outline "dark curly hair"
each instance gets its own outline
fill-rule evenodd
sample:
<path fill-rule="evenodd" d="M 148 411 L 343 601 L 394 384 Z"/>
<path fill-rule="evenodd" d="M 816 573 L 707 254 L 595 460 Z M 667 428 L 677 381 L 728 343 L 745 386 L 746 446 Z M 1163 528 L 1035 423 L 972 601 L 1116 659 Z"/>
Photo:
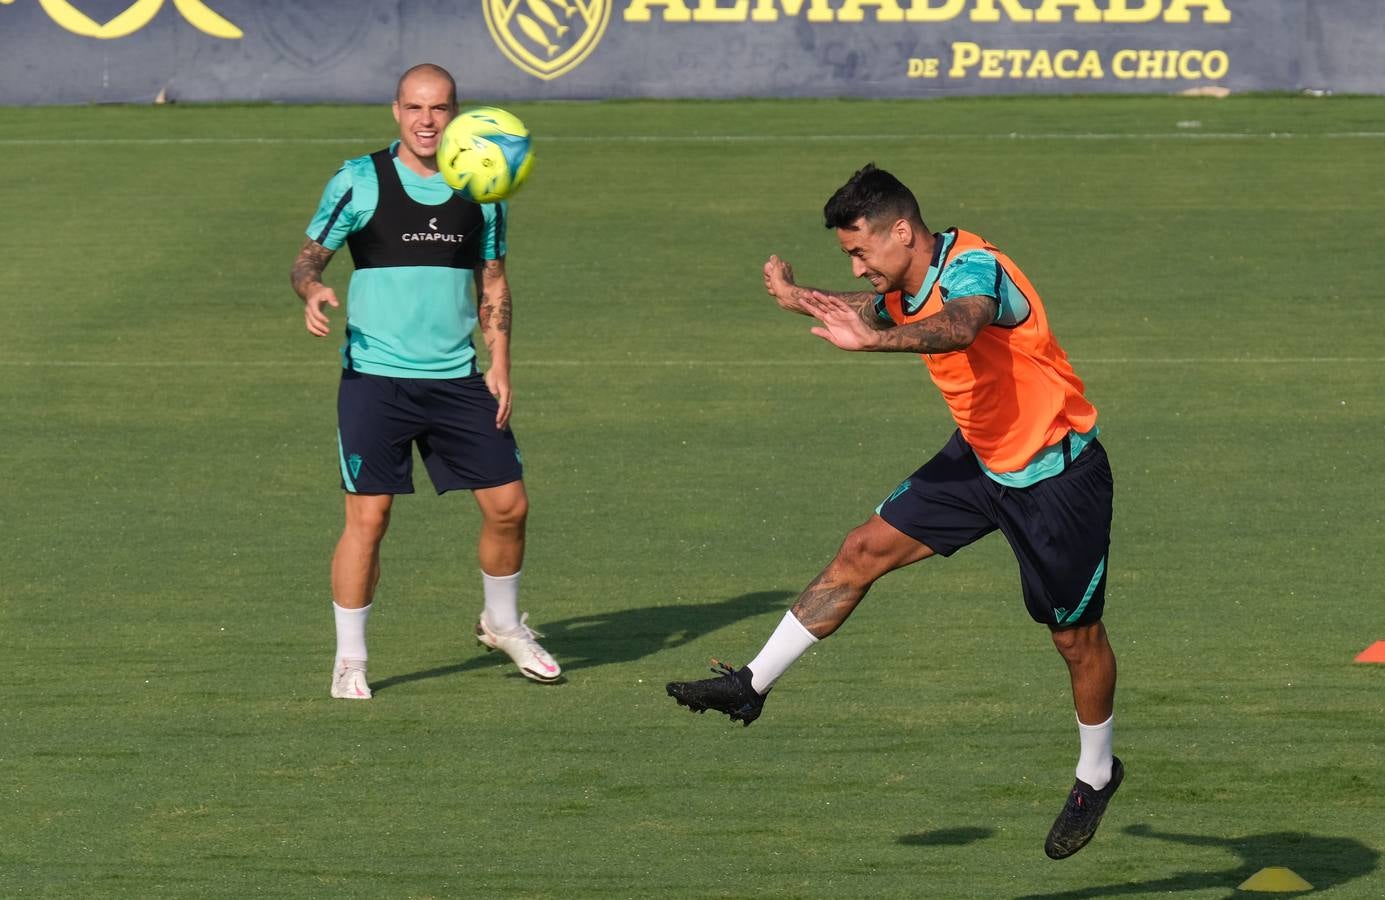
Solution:
<path fill-rule="evenodd" d="M 873 226 L 883 223 L 889 224 L 904 218 L 927 229 L 914 194 L 892 174 L 869 163 L 851 176 L 847 183 L 837 190 L 827 202 L 824 208 L 826 228 L 848 228 L 862 217 Z"/>

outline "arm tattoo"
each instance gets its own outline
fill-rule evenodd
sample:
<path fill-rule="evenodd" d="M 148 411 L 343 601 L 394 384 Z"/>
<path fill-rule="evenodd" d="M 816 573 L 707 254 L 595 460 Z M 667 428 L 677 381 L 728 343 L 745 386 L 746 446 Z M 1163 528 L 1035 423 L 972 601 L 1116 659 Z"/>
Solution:
<path fill-rule="evenodd" d="M 291 284 L 296 293 L 302 298 L 306 299 L 307 291 L 313 284 L 320 283 L 322 274 L 334 253 L 311 239 L 307 239 L 294 262 L 291 272 Z"/>
<path fill-rule="evenodd" d="M 820 639 L 832 634 L 846 619 L 865 596 L 866 590 L 848 585 L 833 583 L 825 569 L 802 593 L 792 608 L 793 614 L 806 629 Z"/>
<path fill-rule="evenodd" d="M 877 294 L 868 291 L 860 292 L 848 292 L 826 291 L 809 287 L 794 286 L 793 291 L 794 300 L 799 300 L 808 293 L 814 291 L 840 299 L 855 309 L 862 322 L 872 329 L 880 330 L 890 327 L 890 323 L 881 319 L 876 313 L 875 302 Z"/>
<path fill-rule="evenodd" d="M 801 287 L 795 287 L 795 297 L 803 296 L 814 291 L 839 299 L 858 309 L 863 306 L 873 307 L 876 294 L 872 292 L 847 292 L 827 291 L 815 288 Z"/>
<path fill-rule="evenodd" d="M 511 303 L 511 293 L 505 280 L 503 263 L 498 260 L 486 260 L 482 276 L 482 299 L 478 312 L 479 324 L 489 343 L 492 330 L 508 336 L 511 329 L 512 310 Z M 500 290 L 486 289 L 486 280 L 499 278 Z"/>
<path fill-rule="evenodd" d="M 873 292 L 841 292 L 834 295 L 839 298 L 855 309 L 858 315 L 864 323 L 873 328 L 879 329 L 886 326 L 875 312 L 875 300 L 877 295 Z"/>
<path fill-rule="evenodd" d="M 974 296 L 950 301 L 941 311 L 926 318 L 882 331 L 873 349 L 889 352 L 940 353 L 961 350 L 969 346 L 985 326 L 994 320 L 997 310 L 997 303 L 993 298 Z"/>

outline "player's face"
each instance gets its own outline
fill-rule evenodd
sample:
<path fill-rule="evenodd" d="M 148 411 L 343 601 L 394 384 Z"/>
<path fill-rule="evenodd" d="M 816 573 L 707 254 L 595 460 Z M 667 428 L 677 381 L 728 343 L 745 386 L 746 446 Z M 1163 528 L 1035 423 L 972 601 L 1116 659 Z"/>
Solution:
<path fill-rule="evenodd" d="M 871 223 L 862 217 L 849 227 L 836 229 L 841 248 L 851 260 L 853 275 L 867 280 L 878 294 L 906 288 L 904 282 L 911 265 L 913 255 L 908 240 L 902 239 L 901 224 L 912 234 L 912 230 L 902 221 L 891 224 Z"/>
<path fill-rule="evenodd" d="M 406 152 L 432 167 L 443 129 L 456 112 L 450 86 L 446 79 L 426 73 L 420 73 L 406 79 L 393 106 L 394 116 L 400 127 L 400 141 Z"/>

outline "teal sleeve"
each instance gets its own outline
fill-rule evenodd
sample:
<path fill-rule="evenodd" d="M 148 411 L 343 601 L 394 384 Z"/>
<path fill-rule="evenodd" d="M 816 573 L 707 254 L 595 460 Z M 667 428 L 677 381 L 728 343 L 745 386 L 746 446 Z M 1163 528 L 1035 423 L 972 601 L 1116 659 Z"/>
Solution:
<path fill-rule="evenodd" d="M 971 250 L 961 254 L 948 264 L 941 276 L 942 297 L 945 302 L 953 298 L 975 296 L 991 297 L 997 301 L 997 311 L 994 324 L 1012 326 L 1025 320 L 1029 312 L 1028 300 L 1013 282 L 995 257 L 987 250 Z"/>
<path fill-rule="evenodd" d="M 986 250 L 970 250 L 960 254 L 947 265 L 941 275 L 940 282 L 945 301 L 956 297 L 983 296 L 1000 300 L 1000 280 L 1002 273 L 998 260 Z"/>
<path fill-rule="evenodd" d="M 495 203 L 482 204 L 482 211 L 485 220 L 482 255 L 483 259 L 503 259 L 507 254 L 507 243 L 506 239 L 508 219 L 508 204 L 505 200 Z"/>
<path fill-rule="evenodd" d="M 328 182 L 317 210 L 307 229 L 307 236 L 325 248 L 336 251 L 344 244 L 348 235 L 357 229 L 357 214 L 352 202 L 355 194 L 352 174 L 350 165 L 343 165 Z"/>
<path fill-rule="evenodd" d="M 327 184 L 317 211 L 307 230 L 310 238 L 328 249 L 336 251 L 344 244 L 349 235 L 364 228 L 372 217 L 378 204 L 379 190 L 373 162 L 368 155 L 346 161 Z"/>

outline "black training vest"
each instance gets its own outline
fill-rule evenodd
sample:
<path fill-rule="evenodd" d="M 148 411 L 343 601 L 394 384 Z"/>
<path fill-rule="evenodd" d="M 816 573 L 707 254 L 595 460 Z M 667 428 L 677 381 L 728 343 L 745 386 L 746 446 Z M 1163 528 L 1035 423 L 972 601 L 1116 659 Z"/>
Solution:
<path fill-rule="evenodd" d="M 476 269 L 482 265 L 482 243 L 485 232 L 484 216 L 479 205 L 455 195 L 441 205 L 426 205 L 413 200 L 406 192 L 395 167 L 393 155 L 388 148 L 371 154 L 379 189 L 378 205 L 365 228 L 349 235 L 347 239 L 355 269 L 418 266 Z"/>

